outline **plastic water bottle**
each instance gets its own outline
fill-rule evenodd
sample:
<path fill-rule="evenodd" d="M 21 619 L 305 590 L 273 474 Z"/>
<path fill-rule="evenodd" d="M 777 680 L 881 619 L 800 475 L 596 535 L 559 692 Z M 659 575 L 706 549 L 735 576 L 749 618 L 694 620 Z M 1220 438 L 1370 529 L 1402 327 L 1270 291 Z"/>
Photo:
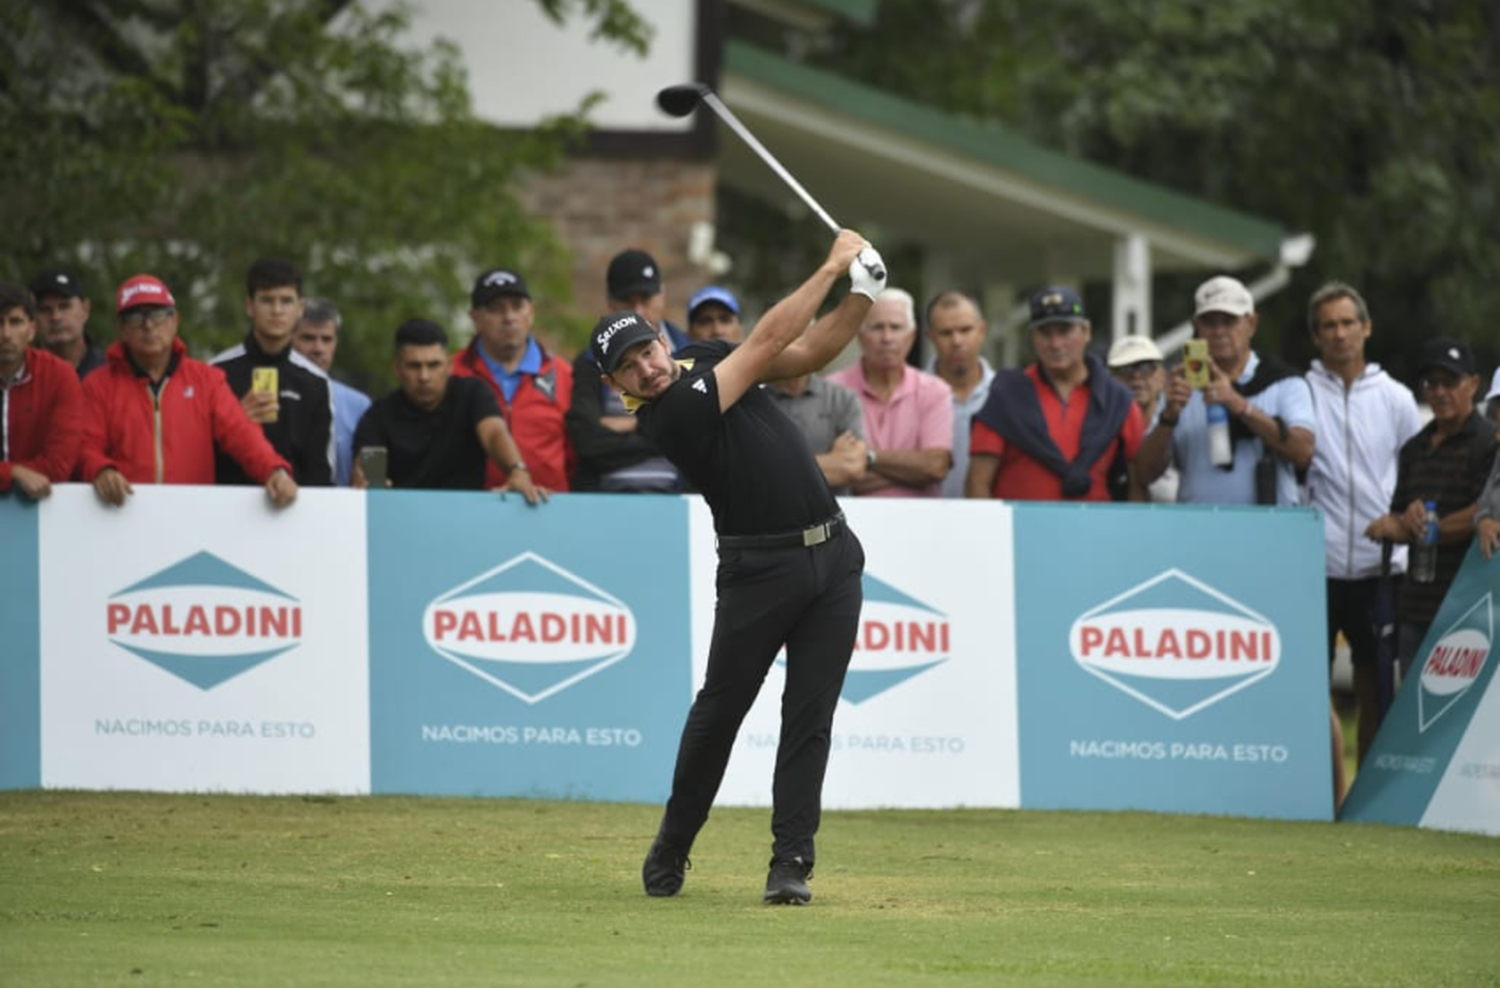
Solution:
<path fill-rule="evenodd" d="M 1425 524 L 1422 538 L 1411 548 L 1411 563 L 1410 576 L 1415 583 L 1430 584 L 1436 579 L 1439 520 L 1434 501 L 1428 500 L 1425 504 Z"/>
<path fill-rule="evenodd" d="M 1227 468 L 1231 466 L 1234 458 L 1227 407 L 1222 403 L 1206 403 L 1207 429 L 1210 459 L 1215 466 Z"/>

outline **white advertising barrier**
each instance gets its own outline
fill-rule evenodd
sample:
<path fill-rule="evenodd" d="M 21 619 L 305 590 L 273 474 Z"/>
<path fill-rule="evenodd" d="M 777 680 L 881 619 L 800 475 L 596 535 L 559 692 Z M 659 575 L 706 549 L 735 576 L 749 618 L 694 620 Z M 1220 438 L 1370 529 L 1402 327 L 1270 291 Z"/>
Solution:
<path fill-rule="evenodd" d="M 41 784 L 50 788 L 364 793 L 370 786 L 365 498 L 351 491 L 304 489 L 290 509 L 274 510 L 261 488 L 214 489 L 141 485 L 123 508 L 105 506 L 88 485 L 63 485 L 43 505 L 39 519 Z"/>
<path fill-rule="evenodd" d="M 823 805 L 830 808 L 982 806 L 1012 808 L 1020 805 L 1017 722 L 1011 508 L 990 501 L 845 500 L 841 505 L 866 552 L 864 607 L 855 651 L 835 717 Z M 770 806 L 784 674 L 778 657 L 740 731 L 717 804 Z M 711 514 L 701 500 L 695 499 L 689 514 L 695 689 L 702 684 L 713 623 L 716 558 Z"/>
<path fill-rule="evenodd" d="M 1485 560 L 1473 542 L 1414 658 L 1414 662 L 1365 759 L 1340 813 L 1343 820 L 1406 824 L 1500 836 L 1500 679 L 1495 675 L 1497 610 L 1500 606 L 1500 556 Z"/>

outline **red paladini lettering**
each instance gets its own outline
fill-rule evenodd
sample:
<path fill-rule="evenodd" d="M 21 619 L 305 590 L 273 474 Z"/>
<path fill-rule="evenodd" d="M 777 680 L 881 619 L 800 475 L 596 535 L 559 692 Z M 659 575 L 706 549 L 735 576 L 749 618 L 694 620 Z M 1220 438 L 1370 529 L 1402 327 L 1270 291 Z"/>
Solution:
<path fill-rule="evenodd" d="M 1181 629 L 1166 628 L 1156 631 L 1140 628 L 1103 627 L 1085 624 L 1080 630 L 1079 641 L 1084 658 L 1112 658 L 1146 660 L 1168 659 L 1192 661 L 1247 662 L 1269 662 L 1272 658 L 1272 632 L 1268 630 L 1225 631 L 1195 628 Z"/>
<path fill-rule="evenodd" d="M 610 644 L 622 644 L 626 639 L 627 622 L 625 614 L 560 614 L 552 612 L 506 614 L 498 611 L 479 612 L 473 611 L 457 612 L 443 609 L 435 611 L 432 620 L 432 634 L 436 641 L 454 640 L 462 642 L 500 642 Z"/>
<path fill-rule="evenodd" d="M 302 634 L 302 613 L 300 606 L 254 606 L 234 607 L 226 605 L 209 606 L 194 604 L 182 609 L 170 604 L 156 606 L 145 604 L 134 606 L 116 603 L 107 606 L 107 628 L 110 635 L 211 638 L 241 635 L 248 637 L 300 638 Z"/>
<path fill-rule="evenodd" d="M 1426 664 L 1425 672 L 1432 675 L 1468 679 L 1476 678 L 1488 653 L 1488 648 L 1458 647 L 1439 644 L 1432 651 Z"/>
<path fill-rule="evenodd" d="M 862 625 L 855 647 L 859 650 L 875 652 L 882 651 L 945 654 L 949 651 L 949 623 L 942 621 L 923 622 L 907 621 L 885 622 L 867 619 Z"/>

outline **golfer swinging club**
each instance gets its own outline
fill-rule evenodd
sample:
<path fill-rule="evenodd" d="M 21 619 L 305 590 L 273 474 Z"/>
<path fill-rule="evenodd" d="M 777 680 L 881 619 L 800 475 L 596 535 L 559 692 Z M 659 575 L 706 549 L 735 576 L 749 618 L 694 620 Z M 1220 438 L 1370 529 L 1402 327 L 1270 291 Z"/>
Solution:
<path fill-rule="evenodd" d="M 786 676 L 773 789 L 773 851 L 764 897 L 767 903 L 807 904 L 833 715 L 853 649 L 862 602 L 863 549 L 847 525 L 802 434 L 757 385 L 809 373 L 820 369 L 850 341 L 886 280 L 882 259 L 860 234 L 840 230 L 826 260 L 808 280 L 764 315 L 743 345 L 696 341 L 672 355 L 658 329 L 631 311 L 616 312 L 602 318 L 592 333 L 591 349 L 606 379 L 637 417 L 639 427 L 703 495 L 712 511 L 718 543 L 717 604 L 706 674 L 683 729 L 669 802 L 642 869 L 645 891 L 652 896 L 674 896 L 683 885 L 690 850 L 720 786 L 736 735 L 779 649 L 786 645 Z M 847 269 L 852 290 L 832 312 L 810 325 L 831 288 Z"/>

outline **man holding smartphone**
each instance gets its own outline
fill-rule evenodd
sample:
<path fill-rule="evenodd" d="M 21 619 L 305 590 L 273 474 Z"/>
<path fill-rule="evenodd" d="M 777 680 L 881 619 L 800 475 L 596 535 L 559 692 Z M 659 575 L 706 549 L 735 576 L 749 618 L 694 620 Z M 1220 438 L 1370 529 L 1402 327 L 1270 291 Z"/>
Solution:
<path fill-rule="evenodd" d="M 1207 344 L 1209 381 L 1200 388 L 1193 388 L 1182 365 L 1174 370 L 1156 426 L 1142 444 L 1138 460 L 1141 483 L 1150 485 L 1174 462 L 1180 472 L 1179 503 L 1296 505 L 1299 501 L 1296 472 L 1306 470 L 1313 457 L 1315 418 L 1308 383 L 1294 368 L 1272 357 L 1260 357 L 1250 346 L 1258 325 L 1254 300 L 1248 289 L 1233 277 L 1217 276 L 1201 284 L 1195 293 L 1195 336 Z M 1211 424 L 1221 408 L 1227 418 L 1229 452 L 1224 466 L 1215 462 Z"/>
<path fill-rule="evenodd" d="M 329 379 L 323 370 L 292 347 L 292 335 L 303 313 L 302 278 L 299 269 L 289 261 L 263 257 L 252 264 L 246 279 L 245 312 L 252 325 L 243 342 L 215 356 L 210 362 L 221 369 L 249 418 L 260 425 L 274 448 L 287 460 L 298 483 L 305 486 L 331 486 L 336 464 L 333 399 Z M 252 481 L 233 459 L 220 454 L 216 463 L 216 483 L 245 484 Z"/>

